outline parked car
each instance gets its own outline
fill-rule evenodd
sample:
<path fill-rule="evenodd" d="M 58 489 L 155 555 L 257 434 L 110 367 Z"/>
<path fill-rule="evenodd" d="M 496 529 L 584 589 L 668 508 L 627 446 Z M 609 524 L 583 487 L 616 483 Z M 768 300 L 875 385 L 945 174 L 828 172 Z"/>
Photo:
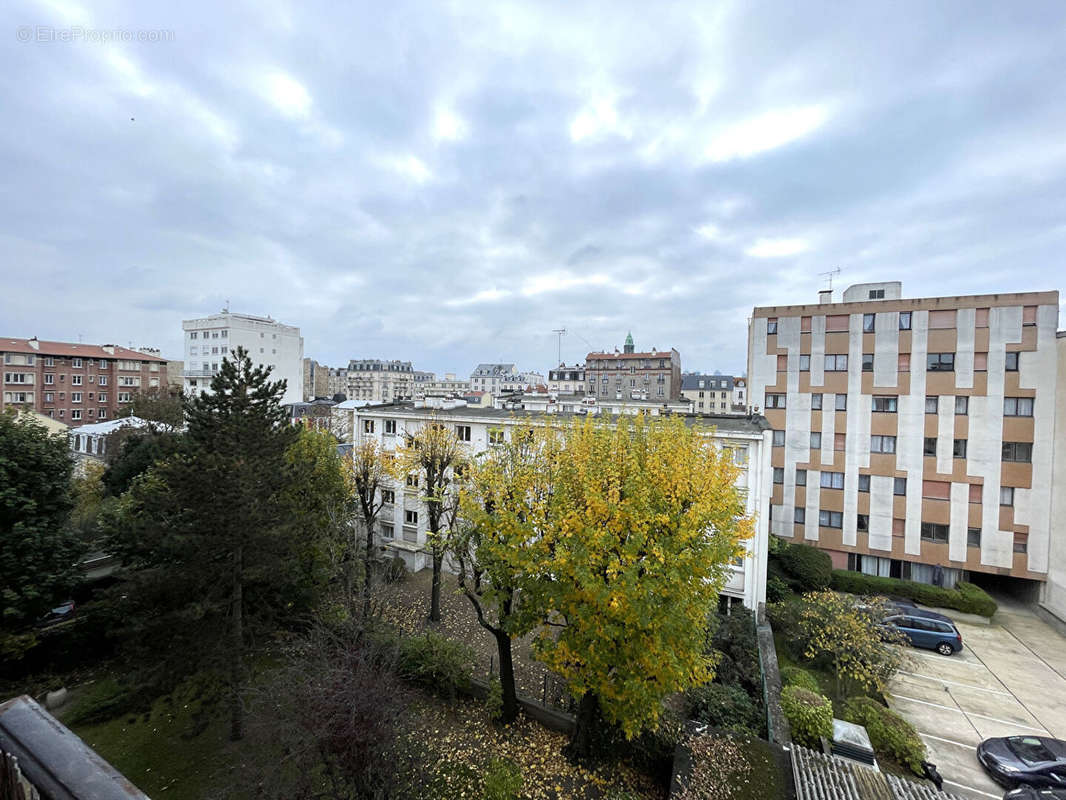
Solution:
<path fill-rule="evenodd" d="M 921 607 L 909 601 L 890 600 L 889 605 L 894 608 L 898 614 L 932 619 L 952 623 L 952 619 L 944 614 Z"/>
<path fill-rule="evenodd" d="M 1045 787 L 1039 788 L 1031 786 L 1024 786 L 1008 791 L 1004 796 L 1003 800 L 1066 800 L 1066 789 Z"/>
<path fill-rule="evenodd" d="M 994 780 L 1007 788 L 1013 788 L 1025 785 L 1036 787 L 1046 787 L 1066 789 L 1066 742 L 1048 737 L 1034 736 L 1010 736 L 986 739 L 977 748 L 978 760 Z"/>
<path fill-rule="evenodd" d="M 945 656 L 949 656 L 962 650 L 962 635 L 949 619 L 940 614 L 935 618 L 918 614 L 912 609 L 904 614 L 893 614 L 884 619 L 884 624 L 893 626 L 902 632 L 912 646 L 931 649 Z"/>

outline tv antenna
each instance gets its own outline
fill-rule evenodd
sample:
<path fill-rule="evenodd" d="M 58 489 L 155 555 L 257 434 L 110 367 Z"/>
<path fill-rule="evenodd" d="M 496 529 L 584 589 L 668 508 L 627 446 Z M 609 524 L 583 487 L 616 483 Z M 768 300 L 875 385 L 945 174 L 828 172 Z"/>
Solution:
<path fill-rule="evenodd" d="M 841 273 L 841 269 L 842 268 L 838 267 L 832 270 L 820 273 L 818 273 L 827 280 L 828 284 L 827 289 L 832 291 L 833 278 Z"/>
<path fill-rule="evenodd" d="M 565 327 L 558 329 L 553 329 L 553 333 L 557 335 L 558 343 L 558 360 L 560 365 L 563 363 L 561 357 L 561 344 L 562 336 L 567 334 L 567 331 Z"/>

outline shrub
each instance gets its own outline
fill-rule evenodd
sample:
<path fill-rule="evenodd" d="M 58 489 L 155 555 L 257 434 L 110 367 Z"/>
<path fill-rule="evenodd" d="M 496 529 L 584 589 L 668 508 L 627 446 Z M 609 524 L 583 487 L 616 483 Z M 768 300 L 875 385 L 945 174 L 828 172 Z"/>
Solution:
<path fill-rule="evenodd" d="M 994 600 L 983 590 L 971 583 L 959 582 L 954 590 L 906 580 L 873 576 L 846 570 L 833 570 L 832 575 L 832 586 L 834 590 L 856 594 L 882 594 L 903 597 L 925 605 L 954 609 L 959 611 L 990 617 L 996 612 L 997 606 Z"/>
<path fill-rule="evenodd" d="M 721 656 L 716 668 L 715 683 L 740 687 L 752 697 L 761 697 L 762 689 L 760 668 L 754 616 L 750 610 L 742 608 L 734 608 L 729 616 L 720 615 L 709 645 L 712 650 L 718 652 Z"/>
<path fill-rule="evenodd" d="M 402 678 L 419 684 L 448 698 L 455 698 L 457 691 L 468 689 L 474 653 L 469 646 L 432 631 L 428 631 L 423 634 L 402 638 L 399 645 L 398 670 Z"/>
<path fill-rule="evenodd" d="M 833 714 L 832 705 L 828 698 L 799 686 L 788 686 L 783 689 L 781 696 L 782 709 L 790 725 L 793 739 L 799 744 L 811 747 L 819 747 L 820 737 L 830 738 L 832 734 L 832 724 Z"/>
<path fill-rule="evenodd" d="M 521 771 L 518 766 L 509 760 L 496 758 L 492 760 L 483 780 L 483 797 L 487 800 L 514 800 L 522 789 L 523 781 Z"/>
<path fill-rule="evenodd" d="M 915 729 L 899 715 L 869 697 L 858 697 L 850 699 L 845 707 L 844 715 L 847 720 L 864 726 L 869 734 L 873 748 L 878 757 L 890 759 L 908 768 L 917 775 L 923 775 L 922 762 L 925 758 L 925 746 Z"/>
<path fill-rule="evenodd" d="M 397 555 L 387 562 L 384 573 L 385 582 L 390 584 L 399 582 L 405 580 L 408 574 L 408 570 L 405 563 L 401 557 Z"/>
<path fill-rule="evenodd" d="M 767 602 L 772 603 L 777 603 L 783 601 L 788 597 L 790 590 L 786 582 L 781 577 L 771 574 L 767 580 L 766 592 L 767 596 Z"/>
<path fill-rule="evenodd" d="M 502 694 L 502 685 L 499 679 L 494 677 L 490 680 L 485 701 L 486 710 L 492 720 L 499 720 L 502 716 L 503 705 Z"/>
<path fill-rule="evenodd" d="M 781 675 L 782 681 L 785 686 L 795 686 L 807 689 L 815 693 L 821 693 L 821 687 L 817 679 L 812 673 L 807 670 L 797 666 L 787 666 L 781 669 Z"/>
<path fill-rule="evenodd" d="M 685 694 L 689 705 L 689 717 L 716 728 L 750 733 L 757 736 L 762 732 L 763 722 L 759 709 L 748 694 L 739 687 L 714 683 L 708 683 L 690 690 Z"/>
<path fill-rule="evenodd" d="M 789 545 L 776 557 L 787 578 L 799 592 L 818 591 L 829 588 L 833 573 L 831 557 L 827 553 L 810 545 L 795 543 Z"/>

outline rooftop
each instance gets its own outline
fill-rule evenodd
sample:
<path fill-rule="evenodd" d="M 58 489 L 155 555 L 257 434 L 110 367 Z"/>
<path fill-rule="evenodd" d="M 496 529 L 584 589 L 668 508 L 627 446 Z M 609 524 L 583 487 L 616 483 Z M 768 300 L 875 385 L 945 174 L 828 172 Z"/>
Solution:
<path fill-rule="evenodd" d="M 587 354 L 586 360 L 593 359 L 625 359 L 648 358 L 671 358 L 673 354 L 677 352 L 676 350 L 666 351 L 632 352 L 591 352 Z"/>
<path fill-rule="evenodd" d="M 729 375 L 707 375 L 695 373 L 682 374 L 682 390 L 688 390 L 713 388 L 717 389 L 720 388 L 731 389 L 734 384 L 734 377 Z M 700 381 L 704 381 L 704 385 L 700 387 Z M 724 387 L 722 384 L 723 380 L 725 383 Z"/>
<path fill-rule="evenodd" d="M 167 359 L 132 349 L 110 344 L 101 345 L 40 340 L 34 337 L 30 339 L 8 338 L 0 338 L 0 352 L 13 352 L 49 356 L 134 360 L 167 363 Z"/>

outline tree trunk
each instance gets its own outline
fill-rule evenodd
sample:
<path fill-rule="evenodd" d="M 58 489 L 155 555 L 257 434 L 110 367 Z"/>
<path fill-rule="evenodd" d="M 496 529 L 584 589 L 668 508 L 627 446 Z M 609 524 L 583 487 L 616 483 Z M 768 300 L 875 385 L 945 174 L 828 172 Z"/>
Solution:
<path fill-rule="evenodd" d="M 244 720 L 241 693 L 243 658 L 243 543 L 238 543 L 235 548 L 233 564 L 232 632 L 230 671 L 230 698 L 231 724 L 230 739 L 235 742 L 243 738 L 244 728 Z"/>
<path fill-rule="evenodd" d="M 507 723 L 513 722 L 516 718 L 518 711 L 512 656 L 511 637 L 505 632 L 501 630 L 494 630 L 493 632 L 498 648 L 500 672 L 499 676 L 502 692 L 502 722 Z"/>
<path fill-rule="evenodd" d="M 432 558 L 433 569 L 431 595 L 430 621 L 436 623 L 440 623 L 440 597 L 443 554 L 434 547 Z"/>
<path fill-rule="evenodd" d="M 601 718 L 598 696 L 593 691 L 587 691 L 580 699 L 577 712 L 575 728 L 570 740 L 564 749 L 565 755 L 573 762 L 587 762 L 593 758 L 595 734 Z"/>
<path fill-rule="evenodd" d="M 364 558 L 363 595 L 363 620 L 369 619 L 371 606 L 371 587 L 372 565 L 373 537 L 373 527 L 371 522 L 367 524 Z"/>

